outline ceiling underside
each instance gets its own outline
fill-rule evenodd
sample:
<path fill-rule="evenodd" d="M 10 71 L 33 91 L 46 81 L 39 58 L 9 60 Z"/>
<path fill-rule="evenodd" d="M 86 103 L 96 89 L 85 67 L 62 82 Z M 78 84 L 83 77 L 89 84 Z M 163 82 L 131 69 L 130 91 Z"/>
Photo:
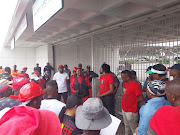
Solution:
<path fill-rule="evenodd" d="M 16 47 L 35 47 L 46 44 L 61 44 L 62 41 L 88 33 L 97 30 L 119 23 L 131 20 L 151 13 L 158 12 L 166 8 L 172 7 L 177 5 L 180 1 L 178 0 L 64 0 L 64 8 L 60 11 L 47 22 L 39 29 L 35 32 L 33 31 L 33 27 L 32 8 L 33 2 L 29 3 L 29 4 L 26 10 L 28 14 L 28 27 L 16 42 Z M 120 28 L 112 33 L 112 31 L 100 34 L 97 37 L 97 42 L 103 40 L 117 38 L 121 39 L 121 42 L 125 41 L 132 42 L 132 39 L 135 45 L 136 43 L 136 38 L 138 43 L 141 36 L 142 42 L 150 38 L 157 42 L 160 38 L 162 41 L 162 36 L 163 34 L 164 40 L 169 40 L 173 39 L 174 35 L 179 36 L 180 34 L 178 29 L 174 31 L 175 27 L 179 29 L 180 25 L 179 17 L 178 13 L 165 18 L 168 20 L 161 18 L 151 19 L 151 22 L 145 21 L 137 24 L 124 27 Z M 177 23 L 171 25 L 172 17 Z M 169 29 L 167 30 L 163 29 L 166 25 Z M 166 20 L 163 22 L 160 20 Z M 10 43 L 10 37 L 8 42 Z M 7 44 L 8 47 L 11 44 Z M 165 37 L 164 35 L 169 35 Z M 149 31 L 149 34 L 146 32 Z"/>

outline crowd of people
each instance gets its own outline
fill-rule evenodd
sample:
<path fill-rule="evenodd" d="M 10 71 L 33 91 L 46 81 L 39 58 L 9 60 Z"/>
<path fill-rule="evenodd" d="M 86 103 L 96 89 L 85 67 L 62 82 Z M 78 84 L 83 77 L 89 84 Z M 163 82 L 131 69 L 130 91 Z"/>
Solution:
<path fill-rule="evenodd" d="M 116 75 L 110 70 L 110 66 L 104 62 L 102 65 L 100 71 L 99 88 L 96 97 L 92 97 L 92 89 L 91 87 L 92 79 L 99 76 L 98 74 L 91 70 L 91 68 L 88 64 L 85 71 L 81 63 L 76 67 L 73 68 L 71 76 L 71 71 L 66 64 L 58 66 L 58 71 L 53 75 L 51 71 L 55 69 L 48 63 L 41 72 L 41 68 L 38 63 L 30 76 L 26 73 L 28 68 L 26 66 L 21 70 L 17 70 L 17 66 L 14 64 L 12 71 L 9 66 L 3 69 L 1 65 L 0 68 L 0 134 L 5 135 L 22 134 L 31 135 L 29 134 L 39 135 L 99 135 L 101 130 L 102 129 L 108 127 L 112 122 L 111 115 L 115 115 L 115 96 L 119 88 L 120 82 Z M 146 73 L 149 74 L 142 87 L 138 80 L 135 71 L 131 70 L 125 70 L 121 72 L 121 78 L 123 82 L 122 109 L 123 120 L 125 127 L 125 135 L 137 134 L 138 135 L 168 135 L 170 134 L 175 135 L 180 134 L 178 127 L 180 126 L 180 107 L 180 64 L 176 64 L 168 68 L 171 76 L 173 76 L 173 80 L 171 82 L 167 76 L 167 68 L 161 64 L 157 64 L 147 68 Z M 145 101 L 145 104 L 141 107 L 140 103 Z M 143 92 L 146 92 L 146 97 L 143 96 Z"/>

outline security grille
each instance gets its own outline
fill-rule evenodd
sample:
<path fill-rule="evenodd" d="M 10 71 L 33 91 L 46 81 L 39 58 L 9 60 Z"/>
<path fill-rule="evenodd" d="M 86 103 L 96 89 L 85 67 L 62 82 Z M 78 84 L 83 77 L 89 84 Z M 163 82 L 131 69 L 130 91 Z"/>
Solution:
<path fill-rule="evenodd" d="M 100 67 L 103 62 L 108 63 L 111 67 L 111 71 L 118 75 L 120 80 L 120 72 L 125 69 L 130 69 L 136 71 L 138 80 L 143 83 L 148 75 L 145 72 L 147 67 L 159 63 L 163 64 L 167 67 L 171 66 L 175 63 L 179 63 L 180 61 L 180 13 L 176 12 L 168 15 L 163 15 L 159 17 L 153 18 L 147 18 L 147 19 L 137 23 L 125 26 L 120 26 L 115 29 L 104 32 L 104 33 L 92 35 L 83 39 L 76 39 L 75 41 L 64 44 L 63 43 L 63 47 L 70 48 L 70 52 L 66 49 L 67 52 L 61 53 L 66 56 L 77 54 L 77 57 L 73 57 L 72 60 L 68 59 L 70 67 L 71 68 L 75 65 L 71 64 L 75 62 L 81 62 L 84 66 L 89 65 L 93 66 L 93 70 L 98 74 Z M 121 105 L 122 87 L 120 87 L 117 95 L 116 106 L 117 113 L 121 111 Z M 93 80 L 93 85 L 94 97 L 98 89 L 98 79 Z M 72 47 L 75 48 L 72 52 Z"/>

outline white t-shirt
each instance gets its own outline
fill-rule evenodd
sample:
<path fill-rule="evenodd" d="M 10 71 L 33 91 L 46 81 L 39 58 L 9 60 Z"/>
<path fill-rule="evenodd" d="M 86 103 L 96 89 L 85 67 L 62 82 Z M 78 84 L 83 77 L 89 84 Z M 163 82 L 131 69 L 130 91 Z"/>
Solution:
<path fill-rule="evenodd" d="M 68 91 L 67 88 L 67 81 L 69 78 L 68 74 L 66 73 L 62 73 L 61 75 L 58 71 L 57 74 L 56 72 L 53 78 L 54 81 L 55 79 L 58 85 L 58 93 L 63 93 Z"/>
<path fill-rule="evenodd" d="M 40 111 L 41 110 L 48 110 L 53 112 L 56 113 L 57 116 L 59 116 L 59 114 L 63 107 L 66 106 L 65 104 L 55 99 L 45 99 L 41 101 Z"/>

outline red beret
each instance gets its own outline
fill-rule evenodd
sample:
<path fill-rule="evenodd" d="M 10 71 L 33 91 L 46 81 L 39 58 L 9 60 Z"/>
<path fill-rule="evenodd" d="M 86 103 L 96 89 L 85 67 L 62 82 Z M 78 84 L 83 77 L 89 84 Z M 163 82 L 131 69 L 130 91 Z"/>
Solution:
<path fill-rule="evenodd" d="M 150 128 L 149 130 L 153 133 L 151 134 L 155 133 L 159 135 L 180 135 L 180 106 L 176 107 L 170 106 L 166 105 L 168 106 L 164 106 L 158 109 L 151 119 L 149 123 L 149 128 Z"/>

